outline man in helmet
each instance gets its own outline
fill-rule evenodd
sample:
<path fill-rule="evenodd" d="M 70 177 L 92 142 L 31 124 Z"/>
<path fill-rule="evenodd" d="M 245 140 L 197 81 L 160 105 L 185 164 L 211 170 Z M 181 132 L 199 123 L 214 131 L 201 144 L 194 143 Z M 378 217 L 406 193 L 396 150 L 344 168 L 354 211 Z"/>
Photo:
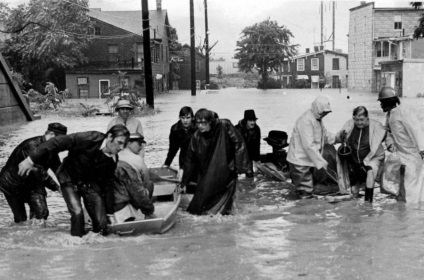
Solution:
<path fill-rule="evenodd" d="M 402 163 L 405 167 L 405 180 L 404 184 L 405 188 L 406 201 L 416 203 L 424 200 L 424 195 L 420 195 L 424 187 L 424 167 L 423 163 L 424 155 L 424 130 L 422 125 L 415 114 L 400 105 L 400 101 L 394 89 L 385 85 L 379 92 L 378 101 L 380 102 L 382 110 L 387 113 L 386 124 L 387 135 L 386 140 L 387 149 L 391 152 L 398 152 Z"/>

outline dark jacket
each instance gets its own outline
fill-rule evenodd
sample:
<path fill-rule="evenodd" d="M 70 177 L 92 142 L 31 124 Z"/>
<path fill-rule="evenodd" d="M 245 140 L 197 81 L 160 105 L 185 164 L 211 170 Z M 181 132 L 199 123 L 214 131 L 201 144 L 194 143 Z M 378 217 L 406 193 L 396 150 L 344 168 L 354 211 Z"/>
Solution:
<path fill-rule="evenodd" d="M 169 138 L 169 148 L 166 160 L 165 161 L 165 165 L 170 165 L 179 149 L 180 149 L 179 160 L 179 167 L 183 169 L 184 162 L 191 137 L 196 130 L 195 126 L 192 126 L 185 130 L 180 120 L 174 124 L 171 128 Z"/>
<path fill-rule="evenodd" d="M 106 137 L 105 134 L 95 131 L 87 131 L 89 132 L 76 133 L 53 138 L 39 146 L 38 149 L 30 153 L 30 157 L 34 163 L 39 163 L 44 161 L 48 157 L 52 155 L 57 155 L 58 153 L 66 150 L 69 151 L 68 155 L 64 160 L 57 173 L 58 180 L 62 184 L 67 183 L 71 183 L 77 186 L 83 185 L 105 196 L 106 210 L 108 214 L 113 214 L 114 199 L 113 194 L 113 182 L 112 182 L 117 164 L 114 159 L 104 154 L 100 149 L 101 146 Z"/>
<path fill-rule="evenodd" d="M 259 125 L 255 125 L 253 129 L 249 130 L 246 127 L 246 121 L 244 120 L 240 120 L 238 124 L 235 127 L 239 130 L 243 137 L 244 141 L 245 141 L 249 156 L 250 159 L 254 161 L 259 161 L 260 159 L 260 147 L 261 133 Z"/>
<path fill-rule="evenodd" d="M 135 208 L 141 210 L 143 214 L 147 215 L 151 215 L 154 211 L 154 206 L 150 199 L 149 195 L 149 191 L 145 188 L 139 172 L 136 170 L 129 164 L 123 161 L 119 161 L 116 168 L 115 173 L 114 185 L 115 207 L 115 212 L 121 210 L 128 202 Z"/>
<path fill-rule="evenodd" d="M 37 149 L 40 145 L 46 141 L 44 136 L 38 136 L 24 140 L 15 148 L 0 173 L 0 190 L 10 195 L 20 195 L 25 196 L 34 191 L 41 194 L 46 195 L 45 187 L 47 187 L 53 191 L 57 191 L 59 187 L 55 181 L 48 175 L 47 171 L 49 168 L 56 173 L 58 168 L 60 165 L 60 160 L 58 155 L 51 155 L 50 157 L 46 157 L 40 164 L 36 165 L 37 170 L 32 170 L 27 177 L 20 176 L 18 175 L 19 165 L 29 154 Z"/>
<path fill-rule="evenodd" d="M 211 124 L 211 130 L 202 134 L 198 129 L 192 136 L 187 153 L 182 182 L 186 184 L 196 166 L 199 174 L 196 191 L 190 204 L 187 211 L 193 214 L 200 214 L 209 213 L 214 214 L 219 213 L 226 214 L 231 210 L 233 196 L 236 190 L 237 173 L 244 173 L 251 168 L 251 163 L 249 160 L 245 144 L 241 134 L 234 127 L 229 120 L 221 119 Z"/>

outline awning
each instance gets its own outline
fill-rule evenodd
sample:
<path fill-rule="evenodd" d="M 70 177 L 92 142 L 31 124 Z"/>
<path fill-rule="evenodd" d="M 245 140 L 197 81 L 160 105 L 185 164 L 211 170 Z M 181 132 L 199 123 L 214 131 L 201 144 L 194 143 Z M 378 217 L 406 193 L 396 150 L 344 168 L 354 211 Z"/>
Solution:
<path fill-rule="evenodd" d="M 311 76 L 311 82 L 316 83 L 320 82 L 319 81 L 319 76 L 317 75 L 315 76 Z"/>
<path fill-rule="evenodd" d="M 298 75 L 297 77 L 297 81 L 298 80 L 302 79 L 309 80 L 309 77 L 306 75 Z"/>

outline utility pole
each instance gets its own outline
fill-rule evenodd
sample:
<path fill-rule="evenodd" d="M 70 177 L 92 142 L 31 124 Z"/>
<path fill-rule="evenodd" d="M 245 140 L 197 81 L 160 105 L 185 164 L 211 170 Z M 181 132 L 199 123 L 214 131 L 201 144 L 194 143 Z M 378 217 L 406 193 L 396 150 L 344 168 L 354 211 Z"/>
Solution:
<path fill-rule="evenodd" d="M 321 38 L 320 49 L 321 51 L 321 46 L 323 46 L 323 40 L 324 42 L 323 37 L 323 12 L 324 14 L 323 7 L 323 1 L 321 1 Z"/>
<path fill-rule="evenodd" d="M 145 85 L 146 91 L 146 103 L 154 109 L 154 94 L 153 90 L 152 69 L 151 61 L 150 38 L 149 14 L 148 5 L 148 0 L 142 0 L 142 16 L 143 38 L 144 64 Z"/>
<path fill-rule="evenodd" d="M 207 1 L 208 0 L 204 0 L 205 12 L 205 45 L 206 53 L 205 70 L 205 74 L 206 78 L 205 79 L 205 83 L 206 85 L 210 84 L 209 65 L 209 40 L 208 35 L 209 37 L 208 22 Z"/>
<path fill-rule="evenodd" d="M 335 48 L 335 1 L 333 1 L 333 29 L 332 27 L 333 31 L 332 29 L 333 38 L 331 39 L 333 39 L 332 42 L 332 49 L 334 52 Z"/>
<path fill-rule="evenodd" d="M 190 0 L 190 26 L 191 46 L 191 94 L 192 96 L 196 96 L 196 86 L 195 57 L 195 40 L 194 13 L 194 9 L 193 0 Z"/>

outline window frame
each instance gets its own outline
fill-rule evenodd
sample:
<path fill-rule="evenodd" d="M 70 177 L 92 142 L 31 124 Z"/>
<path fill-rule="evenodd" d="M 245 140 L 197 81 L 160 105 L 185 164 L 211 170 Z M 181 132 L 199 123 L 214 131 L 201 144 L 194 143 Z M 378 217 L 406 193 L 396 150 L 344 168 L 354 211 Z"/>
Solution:
<path fill-rule="evenodd" d="M 319 58 L 311 58 L 311 71 L 319 71 Z M 314 61 L 316 61 L 316 66 L 314 66 Z"/>
<path fill-rule="evenodd" d="M 109 44 L 108 47 L 108 61 L 111 62 L 118 62 L 119 60 L 119 45 L 117 44 Z M 111 48 L 115 47 L 116 47 L 116 51 L 111 52 Z"/>
<path fill-rule="evenodd" d="M 100 99 L 102 95 L 110 95 L 111 91 L 110 93 L 110 80 L 108 79 L 99 79 L 99 97 Z M 102 82 L 106 82 L 108 83 L 108 87 L 107 85 L 108 90 L 107 92 L 103 92 L 101 91 L 102 89 L 101 84 Z"/>
<path fill-rule="evenodd" d="M 88 85 L 89 83 L 89 78 L 87 77 L 77 77 L 77 84 L 78 86 L 83 85 Z M 85 82 L 82 81 L 85 79 Z"/>
<path fill-rule="evenodd" d="M 338 58 L 332 58 L 332 70 L 340 70 L 340 59 Z M 335 63 L 337 60 L 337 64 Z M 336 66 L 338 67 L 335 67 Z M 338 69 L 335 69 L 336 68 Z"/>
<path fill-rule="evenodd" d="M 403 30 L 402 29 L 402 15 L 394 15 L 394 30 L 399 31 Z"/>
<path fill-rule="evenodd" d="M 297 62 L 297 71 L 305 71 L 305 59 L 297 59 L 296 64 Z M 298 62 L 302 61 L 302 64 Z M 302 69 L 299 68 L 302 67 Z"/>

